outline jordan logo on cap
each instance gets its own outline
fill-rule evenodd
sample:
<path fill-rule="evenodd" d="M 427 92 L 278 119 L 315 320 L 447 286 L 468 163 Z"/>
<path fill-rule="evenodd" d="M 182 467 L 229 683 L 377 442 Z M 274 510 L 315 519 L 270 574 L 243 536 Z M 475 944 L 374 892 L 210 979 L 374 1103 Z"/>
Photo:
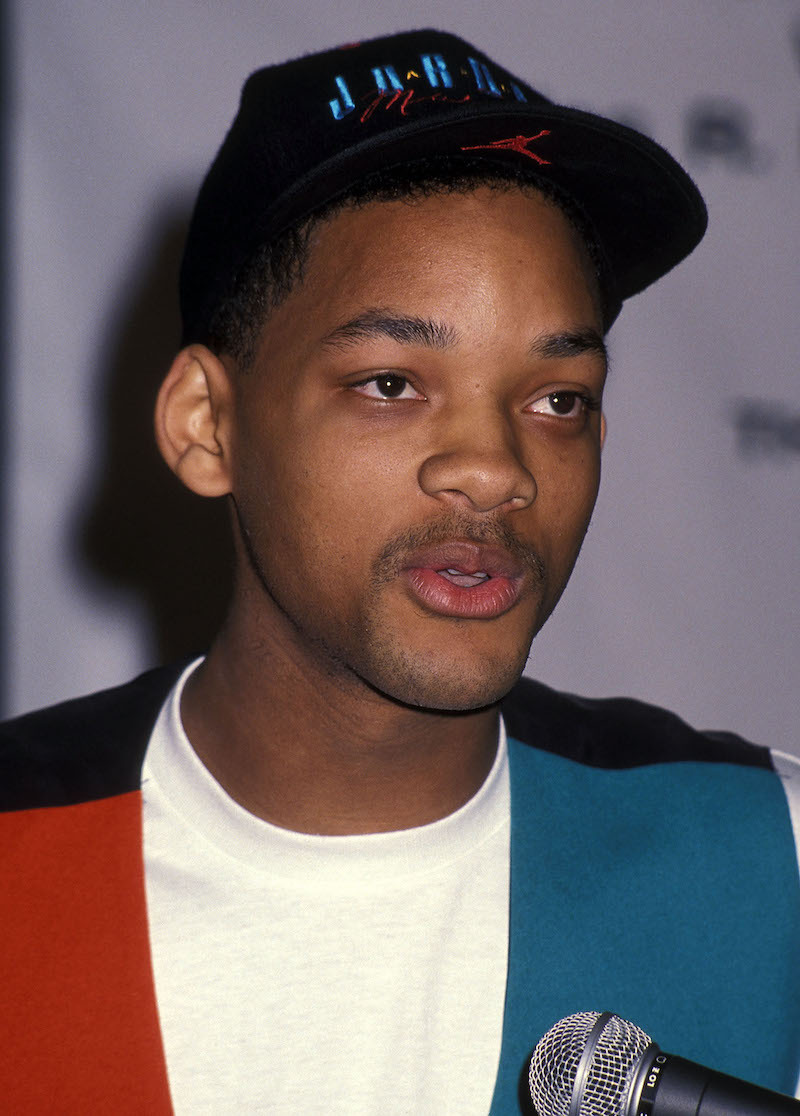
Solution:
<path fill-rule="evenodd" d="M 506 139 L 502 139 L 484 144 L 460 147 L 462 151 L 492 150 L 509 150 L 517 152 L 534 160 L 540 165 L 549 165 L 550 161 L 530 150 L 528 145 L 541 138 L 550 135 L 550 129 L 543 129 L 534 135 L 530 136 L 519 135 Z"/>

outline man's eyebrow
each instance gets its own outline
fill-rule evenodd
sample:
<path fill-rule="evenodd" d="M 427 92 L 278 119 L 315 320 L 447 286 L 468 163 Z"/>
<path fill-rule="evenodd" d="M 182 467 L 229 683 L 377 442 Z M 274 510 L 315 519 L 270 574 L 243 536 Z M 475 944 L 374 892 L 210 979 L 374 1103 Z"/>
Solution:
<path fill-rule="evenodd" d="M 458 334 L 452 327 L 435 321 L 414 316 L 407 316 L 383 309 L 371 309 L 360 314 L 335 328 L 322 339 L 322 344 L 341 347 L 366 339 L 384 337 L 402 344 L 415 344 L 442 350 L 453 345 L 458 341 Z"/>
<path fill-rule="evenodd" d="M 592 328 L 587 328 L 553 333 L 544 333 L 536 337 L 531 344 L 529 351 L 532 356 L 550 359 L 579 356 L 588 353 L 594 353 L 600 355 L 607 367 L 608 363 L 608 352 L 601 334 Z"/>

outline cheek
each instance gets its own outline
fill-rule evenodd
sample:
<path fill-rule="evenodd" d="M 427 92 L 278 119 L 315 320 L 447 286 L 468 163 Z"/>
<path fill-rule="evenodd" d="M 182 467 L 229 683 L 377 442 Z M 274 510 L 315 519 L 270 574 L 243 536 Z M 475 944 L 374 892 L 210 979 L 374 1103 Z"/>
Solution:
<path fill-rule="evenodd" d="M 237 473 L 237 496 L 252 538 L 258 536 L 259 549 L 274 553 L 300 567 L 313 563 L 318 573 L 322 567 L 333 571 L 347 562 L 357 567 L 368 563 L 386 542 L 387 535 L 406 524 L 412 501 L 414 470 L 407 461 L 396 460 L 381 439 L 355 438 L 341 432 L 328 433 L 322 428 L 313 439 L 307 434 L 261 440 L 257 451 L 246 454 L 247 465 Z"/>
<path fill-rule="evenodd" d="M 552 542 L 561 554 L 569 557 L 577 554 L 590 520 L 597 496 L 600 477 L 600 453 L 588 450 L 578 458 L 572 457 L 554 462 L 552 468 L 539 474 L 537 502 L 539 514 L 545 517 L 552 529 Z"/>

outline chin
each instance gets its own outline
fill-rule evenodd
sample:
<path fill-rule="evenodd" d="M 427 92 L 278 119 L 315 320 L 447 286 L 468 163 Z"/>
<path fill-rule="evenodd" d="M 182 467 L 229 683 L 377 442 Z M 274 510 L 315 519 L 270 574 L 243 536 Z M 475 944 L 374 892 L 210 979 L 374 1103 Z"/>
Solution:
<path fill-rule="evenodd" d="M 466 713 L 491 706 L 502 700 L 516 683 L 522 673 L 527 656 L 527 647 L 524 654 L 511 661 L 507 658 L 501 663 L 481 663 L 471 666 L 461 661 L 447 661 L 443 655 L 433 660 L 420 657 L 410 661 L 402 656 L 393 655 L 392 670 L 379 669 L 366 678 L 371 688 L 394 701 L 408 707 L 445 713 Z"/>

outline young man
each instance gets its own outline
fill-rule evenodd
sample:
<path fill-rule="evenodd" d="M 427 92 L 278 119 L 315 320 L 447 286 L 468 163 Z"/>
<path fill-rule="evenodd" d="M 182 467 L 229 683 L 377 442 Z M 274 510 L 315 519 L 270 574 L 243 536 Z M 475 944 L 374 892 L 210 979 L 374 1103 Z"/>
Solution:
<path fill-rule="evenodd" d="M 800 892 L 790 813 L 769 753 L 732 737 L 696 733 L 669 714 L 631 701 L 583 702 L 519 680 L 531 641 L 556 604 L 574 564 L 598 493 L 606 332 L 625 299 L 659 277 L 693 248 L 705 230 L 705 208 L 692 182 L 662 149 L 629 129 L 549 102 L 459 38 L 427 30 L 342 48 L 259 72 L 247 82 L 239 114 L 199 194 L 180 281 L 185 342 L 159 393 L 156 429 L 164 459 L 195 493 L 228 498 L 235 549 L 235 582 L 228 617 L 204 660 L 14 722 L 4 735 L 4 984 L 10 1004 L 1 1087 L 15 1112 L 520 1112 L 519 1083 L 535 1040 L 561 1015 L 608 1005 L 684 1055 L 783 1091 L 793 1091 L 800 1062 Z"/>

